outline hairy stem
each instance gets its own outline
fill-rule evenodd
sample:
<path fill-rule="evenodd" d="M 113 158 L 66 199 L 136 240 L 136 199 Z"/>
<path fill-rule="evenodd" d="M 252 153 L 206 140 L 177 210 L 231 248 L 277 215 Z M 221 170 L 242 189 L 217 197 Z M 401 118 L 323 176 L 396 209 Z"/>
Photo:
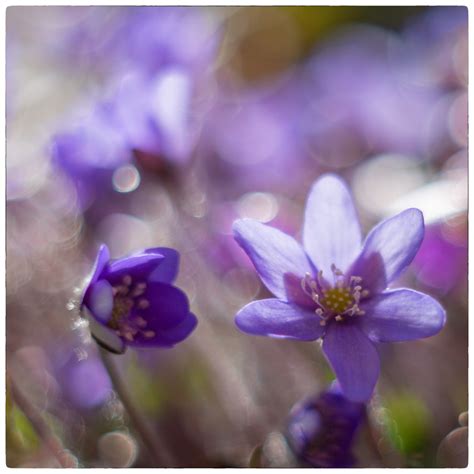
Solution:
<path fill-rule="evenodd" d="M 141 413 L 136 407 L 113 359 L 115 356 L 102 347 L 99 347 L 101 358 L 112 382 L 114 388 L 128 414 L 131 421 L 143 444 L 146 448 L 150 457 L 155 467 L 172 467 L 172 463 L 167 451 L 162 444 Z"/>

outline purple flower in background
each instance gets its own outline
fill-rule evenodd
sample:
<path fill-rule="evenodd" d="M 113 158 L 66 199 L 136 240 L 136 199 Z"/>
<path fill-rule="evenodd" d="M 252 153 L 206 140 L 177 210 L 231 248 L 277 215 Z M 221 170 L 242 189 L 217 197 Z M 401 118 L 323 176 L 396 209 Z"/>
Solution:
<path fill-rule="evenodd" d="M 66 350 L 62 348 L 57 355 L 58 362 L 62 364 L 57 373 L 57 379 L 61 386 L 64 397 L 71 403 L 77 407 L 85 409 L 89 409 L 97 407 L 101 405 L 111 396 L 112 390 L 112 385 L 109 376 L 100 359 L 97 355 L 91 352 L 87 352 L 83 349 L 85 357 L 78 357 L 78 354 L 70 349 Z"/>
<path fill-rule="evenodd" d="M 290 413 L 290 417 L 287 427 L 287 439 L 293 451 L 299 459 L 310 466 L 320 468 L 331 467 L 336 468 L 353 467 L 355 460 L 351 450 L 354 436 L 361 422 L 364 411 L 364 404 L 353 402 L 345 398 L 336 386 L 331 388 L 294 406 Z"/>
<path fill-rule="evenodd" d="M 146 347 L 154 346 L 171 347 L 187 338 L 197 325 L 197 319 L 190 311 L 186 295 L 172 284 L 177 275 L 179 259 L 178 251 L 168 248 L 153 248 L 119 259 L 110 261 L 109 249 L 103 244 L 99 251 L 92 276 L 86 288 L 81 303 L 81 310 L 88 317 L 94 338 L 102 345 L 115 352 L 123 352 L 127 346 Z"/>
<path fill-rule="evenodd" d="M 234 237 L 251 259 L 265 285 L 277 297 L 248 303 L 236 316 L 236 324 L 243 331 L 250 334 L 307 341 L 323 338 L 323 350 L 335 372 L 345 396 L 354 401 L 364 401 L 370 398 L 379 375 L 379 357 L 373 342 L 391 342 L 411 340 L 431 336 L 439 332 L 445 323 L 445 312 L 438 302 L 429 296 L 409 289 L 386 290 L 387 286 L 398 277 L 413 259 L 423 239 L 424 226 L 422 213 L 416 209 L 409 209 L 377 225 L 362 244 L 360 226 L 350 193 L 342 181 L 333 175 L 326 175 L 316 181 L 310 192 L 306 206 L 302 246 L 291 237 L 275 229 L 250 219 L 237 220 L 234 224 Z"/>
<path fill-rule="evenodd" d="M 115 170 L 121 166 L 131 162 L 132 154 L 123 134 L 116 126 L 114 113 L 109 104 L 104 102 L 96 105 L 90 113 L 80 118 L 70 130 L 56 134 L 52 140 L 51 152 L 54 165 L 60 168 L 74 183 L 82 210 L 89 207 L 95 200 L 112 190 L 112 177 Z"/>

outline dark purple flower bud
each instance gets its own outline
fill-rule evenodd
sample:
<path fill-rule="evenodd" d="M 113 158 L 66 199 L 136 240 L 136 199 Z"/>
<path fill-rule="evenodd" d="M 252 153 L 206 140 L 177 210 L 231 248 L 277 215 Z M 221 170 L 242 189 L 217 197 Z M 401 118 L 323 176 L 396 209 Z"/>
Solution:
<path fill-rule="evenodd" d="M 290 413 L 290 418 L 287 428 L 287 439 L 296 456 L 303 462 L 313 467 L 323 468 L 328 467 L 353 467 L 355 460 L 351 448 L 355 433 L 361 422 L 365 404 L 348 401 L 337 389 L 331 389 L 297 404 Z"/>
<path fill-rule="evenodd" d="M 85 290 L 81 303 L 81 310 L 84 316 L 88 318 L 93 336 L 99 344 L 114 352 L 123 353 L 126 346 L 145 347 L 171 347 L 187 338 L 197 325 L 197 319 L 190 311 L 187 296 L 172 284 L 177 275 L 179 259 L 178 251 L 168 248 L 154 248 L 145 250 L 120 259 L 110 261 L 109 249 L 103 244 L 99 251 L 91 278 Z"/>

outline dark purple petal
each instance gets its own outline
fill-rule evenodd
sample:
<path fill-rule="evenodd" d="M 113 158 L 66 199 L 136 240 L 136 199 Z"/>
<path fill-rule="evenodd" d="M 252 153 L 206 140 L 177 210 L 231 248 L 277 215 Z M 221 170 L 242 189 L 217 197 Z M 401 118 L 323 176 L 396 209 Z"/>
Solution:
<path fill-rule="evenodd" d="M 234 222 L 233 227 L 234 237 L 250 258 L 264 284 L 274 295 L 283 300 L 287 300 L 287 292 L 285 282 L 285 275 L 291 274 L 301 279 L 306 273 L 315 274 L 302 247 L 290 236 L 278 230 L 251 219 L 242 219 Z"/>
<path fill-rule="evenodd" d="M 146 281 L 151 273 L 163 262 L 165 258 L 163 255 L 154 253 L 144 254 L 134 255 L 116 260 L 110 263 L 103 276 L 113 284 L 121 283 L 122 278 L 126 275 L 130 275 L 134 281 Z"/>
<path fill-rule="evenodd" d="M 265 299 L 252 302 L 248 304 L 237 313 L 235 321 L 241 331 L 254 335 L 267 336 L 277 338 L 281 338 L 296 339 L 306 341 L 312 341 L 317 339 L 323 335 L 324 329 L 320 324 L 320 319 L 314 312 L 282 301 L 277 299 Z"/>
<path fill-rule="evenodd" d="M 446 316 L 445 311 L 439 303 L 428 295 L 407 289 L 401 289 L 382 293 L 368 300 L 362 307 L 367 313 L 360 317 L 360 327 L 372 340 L 380 342 L 387 342 L 404 341 L 428 337 L 438 333 L 445 324 Z"/>
<path fill-rule="evenodd" d="M 379 356 L 373 344 L 356 324 L 334 322 L 329 325 L 323 341 L 323 349 L 335 373 L 344 394 L 349 399 L 356 402 L 366 402 L 371 396 L 379 375 Z"/>
<path fill-rule="evenodd" d="M 332 274 L 331 269 L 332 264 L 344 272 L 354 260 L 360 250 L 361 244 L 361 233 L 358 219 L 351 195 L 345 184 L 337 177 L 333 175 L 326 175 L 315 182 L 309 194 L 306 206 L 303 231 L 303 245 L 308 255 L 319 270 L 322 270 L 326 280 Z"/>
<path fill-rule="evenodd" d="M 177 277 L 179 265 L 179 253 L 175 250 L 171 248 L 162 247 L 146 249 L 145 253 L 159 254 L 163 256 L 164 260 L 160 264 L 149 276 L 149 281 L 153 281 L 167 283 L 172 283 L 175 279 Z"/>
<path fill-rule="evenodd" d="M 189 305 L 186 295 L 179 289 L 173 286 L 163 283 L 157 282 L 148 282 L 146 290 L 142 297 L 149 302 L 149 306 L 145 309 L 140 309 L 135 312 L 145 319 L 148 324 L 147 328 L 156 332 L 167 330 L 174 328 L 183 322 L 188 315 L 189 311 Z"/>
<path fill-rule="evenodd" d="M 415 256 L 423 240 L 424 230 L 423 214 L 417 209 L 408 209 L 393 217 L 383 221 L 371 230 L 367 237 L 362 251 L 351 269 L 350 274 L 359 276 L 363 278 L 362 286 L 374 293 L 379 292 L 386 288 L 389 283 L 399 276 L 404 269 L 409 265 Z"/>
<path fill-rule="evenodd" d="M 150 338 L 144 338 L 137 335 L 134 340 L 128 344 L 133 346 L 142 347 L 158 346 L 161 347 L 171 347 L 187 338 L 197 326 L 197 318 L 193 313 L 189 313 L 181 323 L 176 326 L 166 330 L 160 330 L 159 328 L 155 328 L 155 336 Z"/>

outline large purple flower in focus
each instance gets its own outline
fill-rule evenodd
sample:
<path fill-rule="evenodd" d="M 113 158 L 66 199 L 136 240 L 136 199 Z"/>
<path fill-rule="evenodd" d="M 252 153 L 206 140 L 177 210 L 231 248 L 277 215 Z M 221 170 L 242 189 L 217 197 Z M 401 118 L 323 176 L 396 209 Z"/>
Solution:
<path fill-rule="evenodd" d="M 88 317 L 94 338 L 102 345 L 115 352 L 122 353 L 127 346 L 146 347 L 154 346 L 171 347 L 187 338 L 197 325 L 197 319 L 190 311 L 187 297 L 181 290 L 172 285 L 178 271 L 179 253 L 171 248 L 153 248 L 119 259 L 110 261 L 109 249 L 103 244 L 98 254 L 91 279 L 86 288 L 81 303 L 81 311 Z"/>
<path fill-rule="evenodd" d="M 431 336 L 439 332 L 445 323 L 445 311 L 438 302 L 429 296 L 409 289 L 387 290 L 387 286 L 400 275 L 413 259 L 423 239 L 424 226 L 422 213 L 416 209 L 409 209 L 377 225 L 362 244 L 360 226 L 350 193 L 343 182 L 334 175 L 326 175 L 316 181 L 310 192 L 306 207 L 302 246 L 291 237 L 275 229 L 250 219 L 237 220 L 234 224 L 234 236 L 253 262 L 264 284 L 277 297 L 251 302 L 240 310 L 236 317 L 236 324 L 243 331 L 250 334 L 307 341 L 323 339 L 323 350 L 335 372 L 345 396 L 354 401 L 364 401 L 370 398 L 379 375 L 379 357 L 374 343 L 405 341 Z"/>

